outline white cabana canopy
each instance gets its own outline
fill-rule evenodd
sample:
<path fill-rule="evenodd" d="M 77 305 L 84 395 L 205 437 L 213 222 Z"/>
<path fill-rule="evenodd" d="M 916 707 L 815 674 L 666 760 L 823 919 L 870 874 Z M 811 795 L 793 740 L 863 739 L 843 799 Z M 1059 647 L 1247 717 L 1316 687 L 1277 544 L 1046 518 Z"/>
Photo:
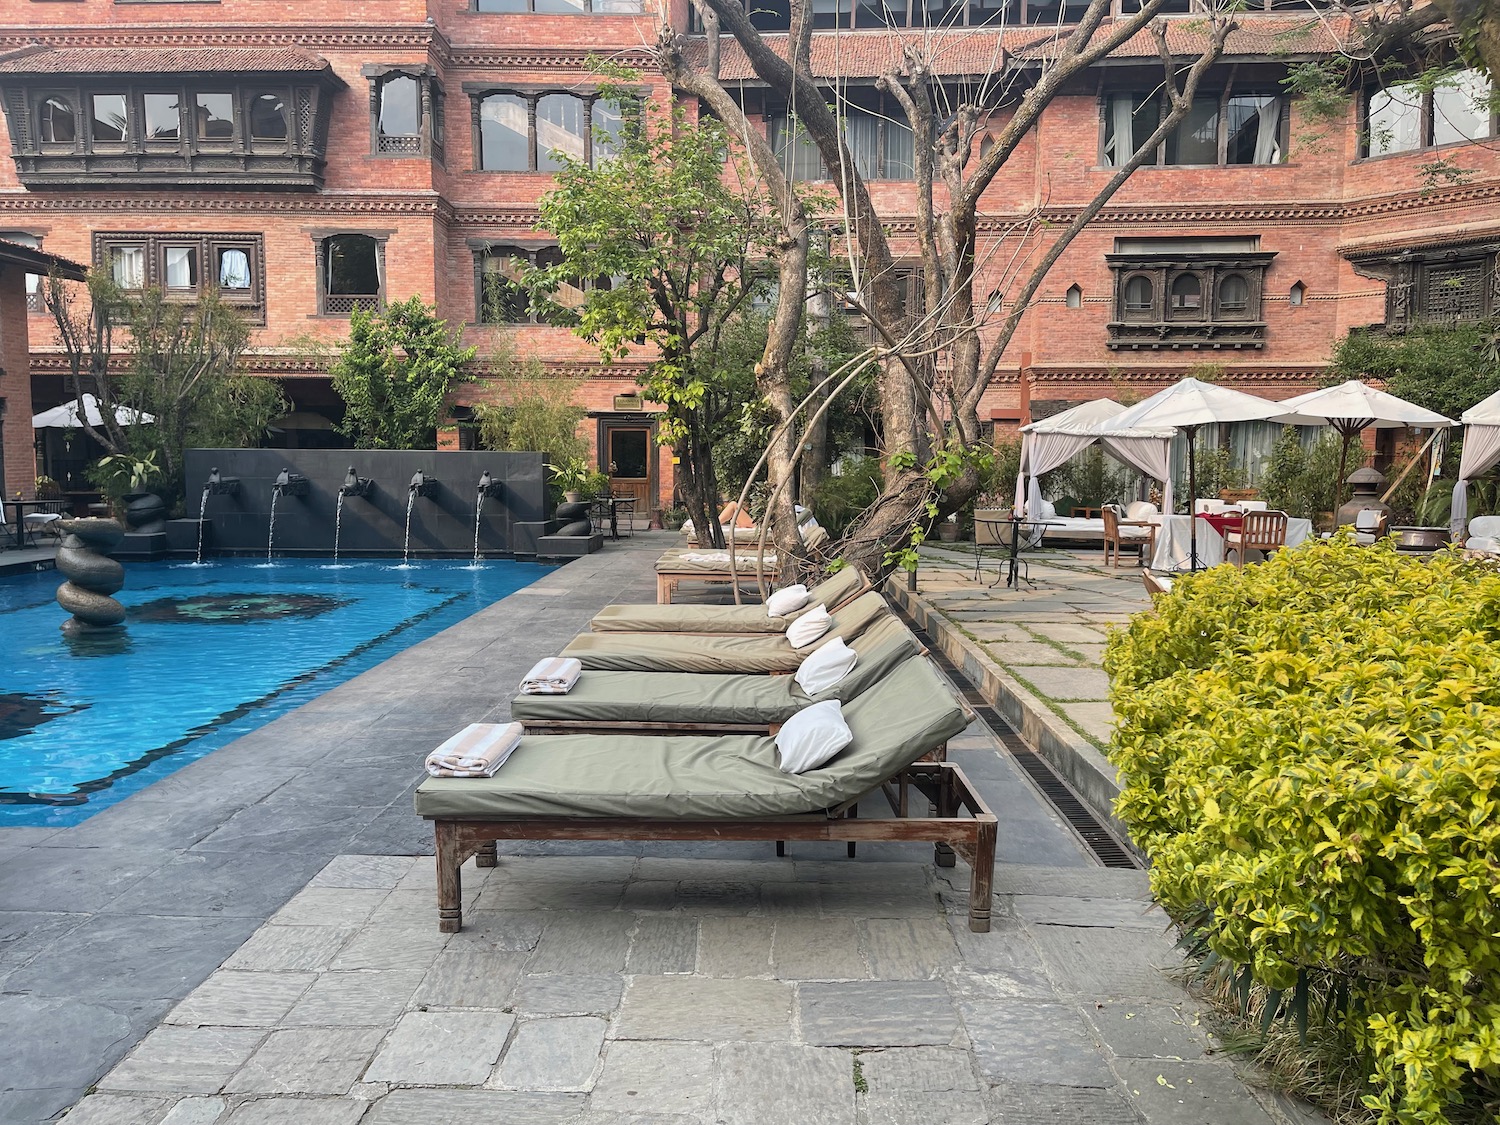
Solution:
<path fill-rule="evenodd" d="M 1146 426 L 1184 430 L 1188 439 L 1190 495 L 1189 510 L 1190 518 L 1196 501 L 1195 437 L 1197 429 L 1204 425 L 1260 420 L 1281 421 L 1298 420 L 1287 415 L 1284 405 L 1188 377 L 1115 416 L 1101 431 L 1106 439 L 1116 432 L 1131 432 Z M 1197 520 L 1189 518 L 1190 563 L 1195 571 L 1198 567 L 1196 536 Z"/>
<path fill-rule="evenodd" d="M 1463 542 L 1467 531 L 1467 503 L 1469 482 L 1500 460 L 1500 392 L 1496 392 L 1464 412 L 1460 419 L 1464 427 L 1463 447 L 1457 481 L 1455 485 L 1450 520 L 1451 537 L 1458 542 Z"/>
<path fill-rule="evenodd" d="M 103 416 L 95 396 L 90 393 L 84 393 L 81 398 L 33 415 L 33 429 L 48 428 L 79 428 L 83 423 L 80 416 L 91 426 L 102 426 Z M 119 425 L 129 425 L 155 422 L 155 416 L 148 413 L 121 406 L 115 408 L 115 418 Z"/>
<path fill-rule="evenodd" d="M 1103 441 L 1111 455 L 1163 483 L 1164 511 L 1172 511 L 1172 485 L 1168 462 L 1172 428 L 1117 427 L 1113 424 L 1127 408 L 1112 400 L 1102 399 L 1082 404 L 1021 428 L 1022 446 L 1015 498 L 1016 508 L 1035 514 L 1039 511 L 1042 500 L 1038 481 L 1041 475 L 1061 465 L 1096 441 Z"/>

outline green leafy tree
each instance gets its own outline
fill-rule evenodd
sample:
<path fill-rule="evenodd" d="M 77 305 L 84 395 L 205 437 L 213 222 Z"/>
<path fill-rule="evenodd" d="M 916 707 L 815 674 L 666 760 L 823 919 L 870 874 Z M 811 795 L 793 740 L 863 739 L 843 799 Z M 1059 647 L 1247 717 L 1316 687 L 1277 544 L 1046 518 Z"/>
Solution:
<path fill-rule="evenodd" d="M 434 448 L 438 426 L 450 416 L 447 396 L 454 383 L 473 379 L 464 369 L 476 356 L 476 348 L 460 346 L 458 330 L 451 331 L 433 308 L 416 296 L 373 313 L 356 308 L 351 317 L 350 335 L 330 369 L 334 388 L 346 404 L 345 418 L 338 428 L 360 448 L 381 449 Z"/>
<path fill-rule="evenodd" d="M 594 167 L 563 155 L 556 189 L 540 200 L 540 227 L 557 237 L 562 259 L 556 266 L 532 270 L 525 279 L 535 304 L 545 303 L 579 278 L 608 278 L 609 285 L 593 285 L 576 311 L 575 333 L 597 345 L 606 363 L 648 343 L 656 352 L 641 383 L 648 398 L 666 408 L 659 418 L 659 441 L 671 445 L 678 458 L 677 487 L 695 526 L 722 547 L 716 515 L 719 489 L 713 454 L 715 442 L 736 422 L 747 392 L 727 366 L 714 361 L 728 326 L 768 284 L 756 265 L 774 254 L 776 223 L 752 176 L 738 167 L 723 126 L 710 117 L 690 122 L 679 108 L 665 113 L 621 99 L 623 125 L 617 137 L 596 138 Z"/>
<path fill-rule="evenodd" d="M 1331 384 L 1350 379 L 1372 379 L 1381 381 L 1391 393 L 1453 418 L 1500 388 L 1500 365 L 1496 356 L 1497 325 L 1490 323 L 1420 325 L 1401 335 L 1351 333 L 1334 345 L 1328 379 Z"/>
<path fill-rule="evenodd" d="M 548 453 L 551 461 L 560 463 L 586 460 L 589 445 L 576 431 L 588 412 L 577 400 L 583 379 L 550 372 L 535 356 L 517 357 L 509 340 L 502 338 L 489 359 L 490 374 L 484 382 L 497 396 L 475 407 L 481 445 L 496 451 L 534 451 Z"/>
<path fill-rule="evenodd" d="M 110 455 L 152 465 L 151 485 L 172 502 L 183 499 L 183 451 L 194 446 L 259 445 L 271 420 L 289 409 L 278 381 L 239 373 L 241 357 L 250 340 L 250 328 L 242 313 L 211 288 L 192 303 L 168 299 L 159 288 L 130 293 L 120 289 L 106 273 L 95 271 L 88 279 L 86 293 L 52 276 L 43 291 L 69 365 L 73 394 L 92 393 L 100 400 L 101 424 L 80 424 Z M 116 420 L 119 409 L 153 415 L 153 424 L 123 426 Z"/>

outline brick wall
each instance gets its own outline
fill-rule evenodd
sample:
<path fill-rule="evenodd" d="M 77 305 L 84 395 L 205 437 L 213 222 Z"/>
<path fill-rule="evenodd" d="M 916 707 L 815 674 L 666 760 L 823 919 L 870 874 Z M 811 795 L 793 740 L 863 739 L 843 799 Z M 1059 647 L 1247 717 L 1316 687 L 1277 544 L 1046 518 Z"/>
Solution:
<path fill-rule="evenodd" d="M 28 499 L 34 495 L 36 470 L 31 419 L 33 413 L 31 397 L 24 269 L 9 265 L 0 265 L 0 397 L 5 400 L 5 415 L 3 421 L 3 497 L 10 500 L 19 494 Z"/>

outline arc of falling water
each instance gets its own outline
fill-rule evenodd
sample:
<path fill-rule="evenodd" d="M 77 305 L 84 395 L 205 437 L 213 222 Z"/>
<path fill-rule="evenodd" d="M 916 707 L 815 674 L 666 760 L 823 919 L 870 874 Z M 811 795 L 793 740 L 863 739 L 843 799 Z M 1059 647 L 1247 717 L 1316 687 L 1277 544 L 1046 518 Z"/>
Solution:
<path fill-rule="evenodd" d="M 485 492 L 479 491 L 477 499 L 474 535 L 474 544 L 473 561 L 476 566 L 481 563 L 479 542 L 480 530 L 480 521 L 486 496 Z"/>
<path fill-rule="evenodd" d="M 272 550 L 274 542 L 274 535 L 277 503 L 280 494 L 278 490 L 273 490 L 270 508 L 267 554 L 266 558 L 268 563 L 272 561 Z"/>
<path fill-rule="evenodd" d="M 409 546 L 411 513 L 417 493 L 414 487 L 409 492 L 408 503 L 406 511 L 405 531 L 403 551 L 403 565 L 409 564 Z"/>
<path fill-rule="evenodd" d="M 204 526 L 206 511 L 206 503 L 210 493 L 210 488 L 204 487 L 200 501 L 200 513 L 198 521 L 198 538 L 195 564 L 202 564 L 202 559 Z"/>
<path fill-rule="evenodd" d="M 334 564 L 338 564 L 340 543 L 341 515 L 345 496 L 343 489 L 340 489 L 337 494 L 334 551 Z"/>

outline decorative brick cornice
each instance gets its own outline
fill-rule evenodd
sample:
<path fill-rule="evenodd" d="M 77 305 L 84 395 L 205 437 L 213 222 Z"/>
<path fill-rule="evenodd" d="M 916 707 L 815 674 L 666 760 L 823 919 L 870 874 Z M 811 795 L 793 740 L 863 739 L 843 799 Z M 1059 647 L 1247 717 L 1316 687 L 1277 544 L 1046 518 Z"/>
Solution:
<path fill-rule="evenodd" d="M 0 27 L 0 48 L 9 49 L 35 44 L 59 47 L 182 47 L 287 45 L 314 48 L 432 48 L 446 59 L 451 55 L 451 45 L 435 26 L 424 24 L 392 24 L 383 27 L 323 25 L 267 26 L 114 25 L 94 27 Z"/>
<path fill-rule="evenodd" d="M 133 195 L 59 195 L 17 192 L 0 194 L 0 214 L 30 214 L 52 212 L 146 212 L 254 214 L 263 213 L 294 214 L 338 213 L 415 215 L 425 217 L 438 216 L 450 221 L 453 213 L 450 204 L 435 193 L 404 195 L 384 195 L 308 193 L 197 195 L 164 195 L 156 193 Z"/>
<path fill-rule="evenodd" d="M 248 374 L 290 379 L 327 377 L 327 357 L 285 352 L 264 352 L 251 350 L 243 354 L 240 368 Z M 648 368 L 650 360 L 627 358 L 606 364 L 601 361 L 571 359 L 564 361 L 544 361 L 549 374 L 563 377 L 606 381 L 635 380 Z M 64 353 L 54 347 L 32 348 L 30 368 L 34 375 L 61 376 L 69 373 L 68 361 Z M 485 359 L 469 364 L 469 371 L 482 381 L 496 377 L 497 373 Z"/>
<path fill-rule="evenodd" d="M 1153 364 L 1149 369 L 1139 371 L 1119 366 L 1058 366 L 1036 365 L 1028 368 L 1028 379 L 1033 384 L 1080 383 L 1125 383 L 1146 390 L 1162 389 L 1193 372 L 1193 366 L 1167 367 Z M 1248 384 L 1300 386 L 1315 383 L 1325 375 L 1327 368 L 1308 366 L 1274 367 L 1270 366 L 1238 367 L 1230 365 L 1225 368 L 1221 381 L 1227 384 Z M 997 371 L 994 384 L 1014 384 L 1019 382 L 1019 372 L 1013 369 Z"/>
<path fill-rule="evenodd" d="M 600 55 L 599 51 L 581 51 L 575 48 L 528 47 L 524 50 L 468 47 L 453 48 L 448 60 L 450 66 L 456 69 L 493 69 L 500 68 L 588 70 L 590 58 Z M 655 62 L 652 56 L 644 50 L 607 51 L 611 62 L 655 73 Z"/>
<path fill-rule="evenodd" d="M 1378 239 L 1340 244 L 1337 248 L 1338 254 L 1351 258 L 1361 258 L 1376 254 L 1397 253 L 1406 250 L 1459 248 L 1472 245 L 1490 244 L 1500 241 L 1500 228 L 1490 226 L 1446 232 L 1401 232 Z"/>

